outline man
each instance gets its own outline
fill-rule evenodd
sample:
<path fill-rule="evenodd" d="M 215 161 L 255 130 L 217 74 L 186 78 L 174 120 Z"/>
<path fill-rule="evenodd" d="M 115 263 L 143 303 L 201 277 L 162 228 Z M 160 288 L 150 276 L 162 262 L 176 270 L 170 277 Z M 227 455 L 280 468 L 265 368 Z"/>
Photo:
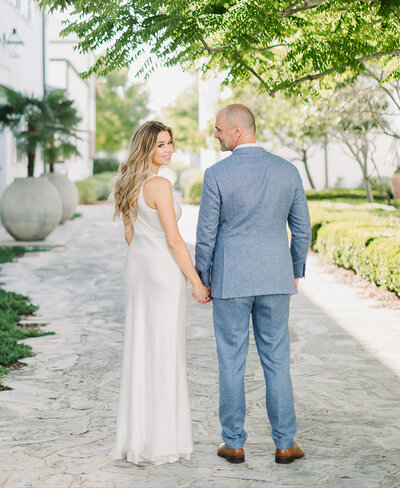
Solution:
<path fill-rule="evenodd" d="M 266 387 L 266 406 L 271 425 L 272 437 L 276 445 L 275 462 L 287 464 L 303 456 L 304 452 L 294 441 L 296 422 L 290 373 L 290 347 L 288 325 L 290 295 L 297 292 L 298 280 L 304 276 L 306 258 L 311 236 L 310 222 L 307 203 L 300 176 L 295 166 L 281 158 L 268 152 L 256 144 L 254 115 L 245 105 L 233 104 L 222 109 L 217 116 L 214 137 L 219 140 L 222 151 L 233 151 L 231 155 L 205 171 L 197 231 L 196 256 L 196 269 L 205 285 L 210 286 L 213 299 L 213 316 L 219 366 L 220 407 L 219 412 L 224 444 L 218 450 L 218 455 L 233 463 L 244 462 L 245 457 L 243 448 L 247 435 L 243 427 L 246 413 L 244 386 L 244 373 L 249 340 L 249 320 L 251 315 L 256 344 L 264 372 Z M 287 232 L 287 222 L 291 231 L 291 243 L 289 248 Z"/>

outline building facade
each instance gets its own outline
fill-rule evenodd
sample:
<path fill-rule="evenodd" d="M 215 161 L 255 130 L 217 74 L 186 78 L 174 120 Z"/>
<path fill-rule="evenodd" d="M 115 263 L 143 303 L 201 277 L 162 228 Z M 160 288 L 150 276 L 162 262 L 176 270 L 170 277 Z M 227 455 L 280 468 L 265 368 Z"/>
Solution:
<path fill-rule="evenodd" d="M 80 140 L 76 142 L 81 156 L 71 158 L 63 163 L 55 165 L 55 171 L 65 173 L 73 180 L 84 179 L 92 173 L 92 160 L 95 148 L 95 79 L 83 80 L 79 77 L 79 73 L 87 69 L 94 61 L 94 54 L 81 55 L 73 50 L 77 40 L 72 38 L 62 38 L 58 35 L 62 29 L 61 18 L 58 14 L 49 14 L 40 10 L 33 0 L 0 0 L 0 83 L 29 95 L 41 97 L 45 91 L 61 88 L 66 90 L 67 97 L 73 100 L 82 120 L 79 127 Z M 9 184 L 17 177 L 25 177 L 27 173 L 27 164 L 25 156 L 17 154 L 14 138 L 8 130 L 0 131 L 0 196 Z M 40 176 L 44 170 L 41 151 L 37 151 L 35 163 L 35 176 Z M 16 37 L 23 43 L 19 47 L 19 56 L 13 58 L 15 45 L 8 43 Z"/>

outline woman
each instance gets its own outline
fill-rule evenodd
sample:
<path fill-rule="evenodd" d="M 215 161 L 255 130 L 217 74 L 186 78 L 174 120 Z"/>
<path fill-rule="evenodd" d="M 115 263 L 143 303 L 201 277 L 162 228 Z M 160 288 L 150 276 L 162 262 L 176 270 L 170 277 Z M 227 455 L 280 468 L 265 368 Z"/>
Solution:
<path fill-rule="evenodd" d="M 186 278 L 191 282 L 195 299 L 209 302 L 209 291 L 202 283 L 193 265 L 190 255 L 177 227 L 177 220 L 181 215 L 181 208 L 174 199 L 170 181 L 158 175 L 160 167 L 170 164 L 174 146 L 172 129 L 159 122 L 150 121 L 141 126 L 132 137 L 129 159 L 121 165 L 116 178 L 113 196 L 115 207 L 114 218 L 122 214 L 128 248 L 123 274 L 126 318 L 121 386 L 118 415 L 116 442 L 111 454 L 114 459 L 124 458 L 133 463 L 147 462 L 157 464 L 176 461 L 181 457 L 189 460 L 192 450 L 191 423 L 186 373 L 185 344 Z"/>

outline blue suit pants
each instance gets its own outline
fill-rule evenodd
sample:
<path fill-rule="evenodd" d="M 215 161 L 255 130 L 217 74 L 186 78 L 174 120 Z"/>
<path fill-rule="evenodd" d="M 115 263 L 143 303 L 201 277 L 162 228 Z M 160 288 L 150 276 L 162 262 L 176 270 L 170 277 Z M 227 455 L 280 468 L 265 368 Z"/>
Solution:
<path fill-rule="evenodd" d="M 290 295 L 265 295 L 225 299 L 213 298 L 213 316 L 219 366 L 219 379 L 220 401 L 219 415 L 222 428 L 222 437 L 227 447 L 234 449 L 243 447 L 247 437 L 244 425 L 246 410 L 244 382 L 244 375 L 249 342 L 249 322 L 252 317 L 254 335 L 258 352 L 264 372 L 266 387 L 266 407 L 271 426 L 271 434 L 277 448 L 286 449 L 293 445 L 297 427 L 294 406 L 292 385 L 290 375 L 290 342 L 288 324 Z"/>

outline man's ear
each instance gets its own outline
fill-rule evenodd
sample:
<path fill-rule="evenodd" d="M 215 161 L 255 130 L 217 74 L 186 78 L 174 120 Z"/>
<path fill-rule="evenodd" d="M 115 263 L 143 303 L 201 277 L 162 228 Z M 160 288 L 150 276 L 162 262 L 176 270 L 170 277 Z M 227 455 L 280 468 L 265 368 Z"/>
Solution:
<path fill-rule="evenodd" d="M 235 134 L 239 136 L 242 134 L 242 128 L 239 126 L 235 126 Z"/>

